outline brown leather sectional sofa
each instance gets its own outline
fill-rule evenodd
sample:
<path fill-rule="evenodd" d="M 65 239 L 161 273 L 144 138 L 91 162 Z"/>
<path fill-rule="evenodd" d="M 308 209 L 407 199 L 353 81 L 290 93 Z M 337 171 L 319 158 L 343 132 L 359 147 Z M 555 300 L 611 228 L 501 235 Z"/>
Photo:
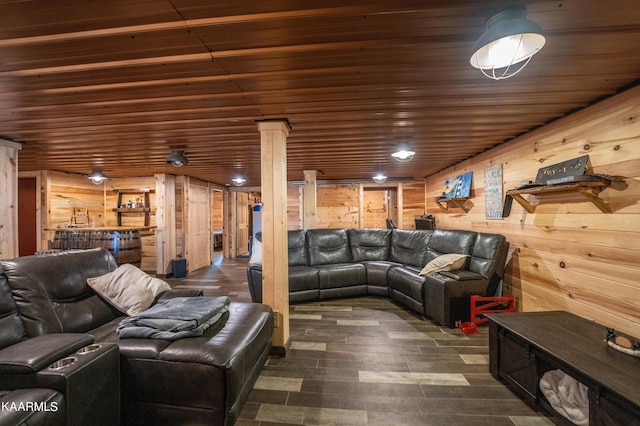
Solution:
<path fill-rule="evenodd" d="M 42 403 L 29 424 L 110 425 L 230 425 L 234 423 L 270 352 L 274 316 L 269 306 L 253 303 L 231 303 L 227 312 L 201 336 L 175 340 L 147 339 L 120 339 L 115 331 L 124 315 L 100 298 L 87 284 L 87 278 L 104 275 L 118 267 L 111 255 L 105 248 L 42 256 L 32 256 L 0 261 L 0 401 L 30 401 Z M 19 424 L 14 410 L 0 413 L 0 424 Z M 171 290 L 161 295 L 160 299 L 178 296 L 197 296 L 203 293 Z"/>
<path fill-rule="evenodd" d="M 441 324 L 451 327 L 462 321 L 469 321 L 470 295 L 493 296 L 503 276 L 506 257 L 509 245 L 503 235 L 460 230 L 340 229 L 309 229 L 288 231 L 289 297 L 291 303 L 368 295 L 388 297 L 400 304 L 429 317 Z M 452 253 L 469 255 L 462 268 L 423 276 L 418 275 L 424 266 L 441 255 Z M 262 299 L 262 267 L 258 264 L 250 264 L 247 273 L 252 300 L 259 303 Z"/>

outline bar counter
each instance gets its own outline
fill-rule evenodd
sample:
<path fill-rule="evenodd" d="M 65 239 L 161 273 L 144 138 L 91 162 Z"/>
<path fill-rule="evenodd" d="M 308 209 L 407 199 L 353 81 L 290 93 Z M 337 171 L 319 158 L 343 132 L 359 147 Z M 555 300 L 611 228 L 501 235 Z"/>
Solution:
<path fill-rule="evenodd" d="M 140 231 L 148 231 L 156 227 L 102 227 L 86 228 L 82 228 L 65 228 L 55 229 L 55 235 L 53 241 L 49 241 L 49 250 L 58 250 L 85 249 L 101 247 L 105 248 L 112 253 L 118 264 L 131 263 L 140 267 L 142 255 L 141 238 Z"/>

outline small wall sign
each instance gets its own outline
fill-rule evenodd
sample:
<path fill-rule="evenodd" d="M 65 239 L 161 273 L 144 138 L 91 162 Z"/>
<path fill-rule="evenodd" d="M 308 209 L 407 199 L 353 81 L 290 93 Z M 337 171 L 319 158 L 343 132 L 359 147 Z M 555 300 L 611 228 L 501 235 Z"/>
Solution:
<path fill-rule="evenodd" d="M 484 169 L 485 204 L 486 219 L 495 220 L 499 220 L 503 219 L 503 193 L 502 170 L 502 164 L 501 164 Z"/>

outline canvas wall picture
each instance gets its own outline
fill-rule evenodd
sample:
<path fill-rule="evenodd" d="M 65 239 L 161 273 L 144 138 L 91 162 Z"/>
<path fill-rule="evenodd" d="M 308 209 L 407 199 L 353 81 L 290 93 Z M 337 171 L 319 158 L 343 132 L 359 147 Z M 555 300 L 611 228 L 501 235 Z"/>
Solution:
<path fill-rule="evenodd" d="M 440 197 L 444 199 L 463 198 L 469 198 L 471 194 L 471 188 L 473 172 L 469 172 L 464 174 L 447 179 L 444 183 L 443 188 L 442 197 Z"/>

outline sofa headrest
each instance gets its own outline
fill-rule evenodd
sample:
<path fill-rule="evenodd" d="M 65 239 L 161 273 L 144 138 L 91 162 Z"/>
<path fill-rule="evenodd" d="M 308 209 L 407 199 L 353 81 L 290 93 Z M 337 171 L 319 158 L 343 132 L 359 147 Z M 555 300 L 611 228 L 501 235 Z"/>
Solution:
<path fill-rule="evenodd" d="M 7 347 L 27 338 L 25 330 L 21 319 L 17 311 L 17 307 L 15 303 L 9 286 L 6 278 L 3 273 L 3 269 L 0 264 L 0 349 Z"/>
<path fill-rule="evenodd" d="M 87 284 L 87 278 L 100 276 L 115 269 L 117 265 L 111 253 L 104 248 L 87 250 L 67 251 L 39 256 L 27 256 L 9 260 L 0 261 L 0 266 L 7 281 L 28 337 L 32 337 L 43 334 L 66 332 L 85 332 L 115 318 L 115 313 L 106 302 L 99 298 Z"/>
<path fill-rule="evenodd" d="M 311 266 L 316 265 L 346 263 L 352 262 L 352 256 L 350 250 L 346 229 L 312 229 L 306 231 L 307 240 L 309 252 L 309 260 Z"/>
<path fill-rule="evenodd" d="M 386 261 L 389 259 L 390 247 L 392 231 L 389 229 L 348 229 L 348 235 L 353 261 L 358 262 L 376 260 L 381 260 Z"/>
<path fill-rule="evenodd" d="M 430 240 L 434 231 L 428 230 L 409 230 L 393 229 L 392 234 L 390 256 L 389 260 L 406 265 L 412 265 L 418 267 L 424 267 L 424 257 Z"/>
<path fill-rule="evenodd" d="M 291 266 L 307 265 L 309 264 L 306 240 L 306 230 L 288 230 L 288 265 Z M 262 243 L 262 232 L 256 232 L 253 237 Z"/>
<path fill-rule="evenodd" d="M 306 230 L 288 230 L 288 265 L 291 266 L 308 265 L 308 254 L 306 242 Z"/>
<path fill-rule="evenodd" d="M 425 264 L 443 254 L 448 254 L 452 253 L 470 255 L 478 233 L 472 231 L 436 229 L 433 233 L 425 258 Z M 468 259 L 462 269 L 467 269 L 469 264 Z"/>
<path fill-rule="evenodd" d="M 473 254 L 470 260 L 469 270 L 479 273 L 485 278 L 490 278 L 499 267 L 503 270 L 508 248 L 505 237 L 499 234 L 483 233 L 479 233 L 473 248 Z"/>

